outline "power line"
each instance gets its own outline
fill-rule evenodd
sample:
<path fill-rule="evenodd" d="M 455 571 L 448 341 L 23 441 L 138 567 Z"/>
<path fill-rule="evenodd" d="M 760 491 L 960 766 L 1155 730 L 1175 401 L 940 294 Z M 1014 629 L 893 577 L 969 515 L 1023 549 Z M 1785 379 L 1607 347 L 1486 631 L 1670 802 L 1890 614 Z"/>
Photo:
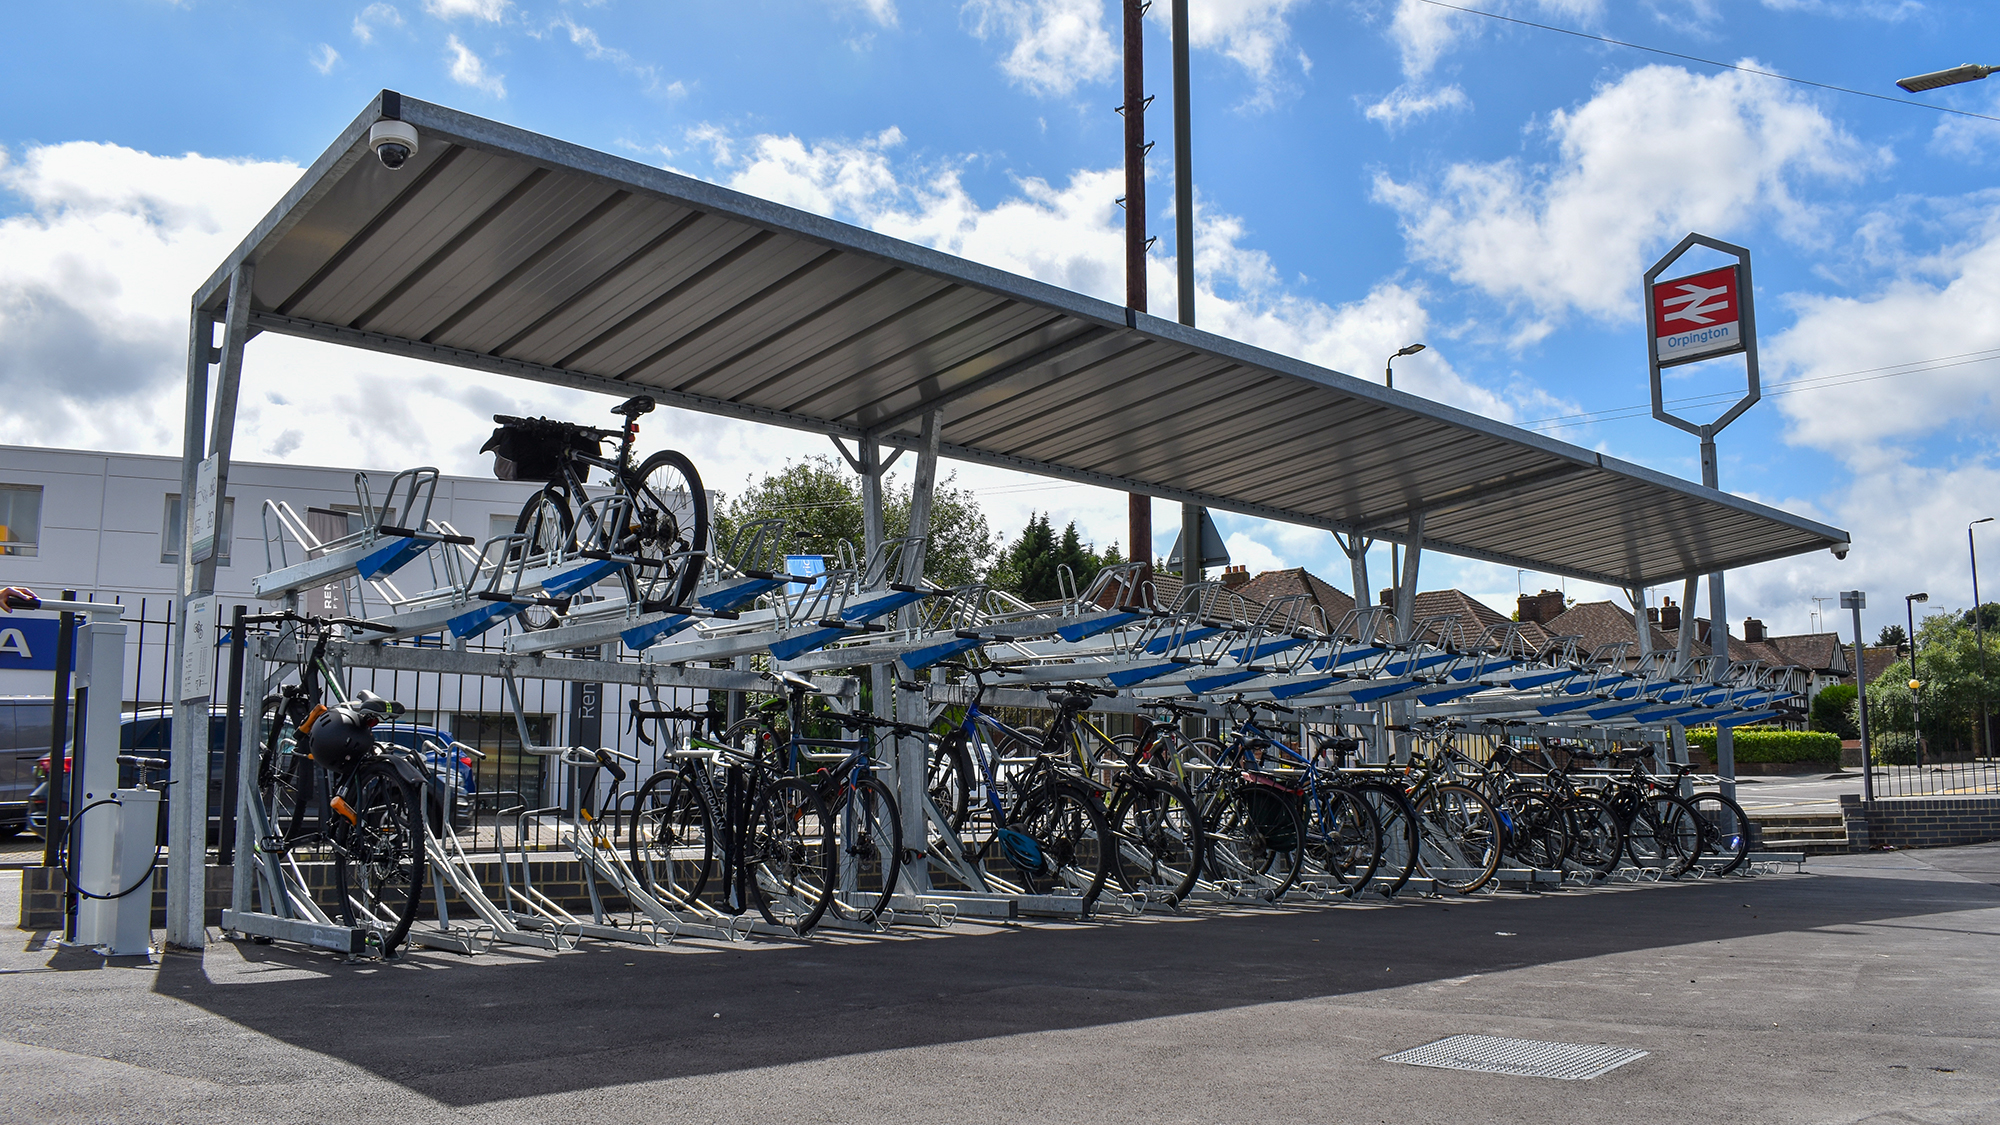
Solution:
<path fill-rule="evenodd" d="M 2000 349 L 1983 350 L 1822 376 L 1803 377 L 1769 384 L 1762 392 L 1765 398 L 1935 371 L 2000 360 Z M 1648 403 L 1555 417 L 1523 423 L 1524 427 L 1556 429 L 1648 416 L 1652 406 Z M 1664 400 L 1672 405 L 1701 405 L 1728 402 L 1739 396 L 1740 392 L 1728 391 Z"/>
<path fill-rule="evenodd" d="M 1939 112 L 1990 121 L 2000 121 L 1999 117 L 1824 83 L 1614 39 L 1607 37 L 1465 7 L 1436 0 L 1421 0 L 1421 2 L 1445 9 L 1617 46 L 1837 92 L 1900 104 L 1920 107 Z"/>

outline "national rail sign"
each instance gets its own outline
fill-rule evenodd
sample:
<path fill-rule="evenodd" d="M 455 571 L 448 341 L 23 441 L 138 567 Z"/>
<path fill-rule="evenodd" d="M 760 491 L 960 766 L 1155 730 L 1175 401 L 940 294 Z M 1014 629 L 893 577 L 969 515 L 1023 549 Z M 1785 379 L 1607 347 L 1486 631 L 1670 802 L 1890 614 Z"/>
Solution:
<path fill-rule="evenodd" d="M 1748 340 L 1744 331 L 1739 266 L 1731 265 L 1698 274 L 1654 283 L 1650 295 L 1657 362 L 1663 367 L 1744 351 Z"/>

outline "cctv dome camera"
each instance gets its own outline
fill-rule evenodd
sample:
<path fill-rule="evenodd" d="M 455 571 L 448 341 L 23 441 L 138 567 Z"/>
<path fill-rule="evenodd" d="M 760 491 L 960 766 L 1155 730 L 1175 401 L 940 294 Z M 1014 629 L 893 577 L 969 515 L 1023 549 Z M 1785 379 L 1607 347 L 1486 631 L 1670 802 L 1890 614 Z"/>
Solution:
<path fill-rule="evenodd" d="M 375 123 L 370 130 L 370 144 L 383 165 L 390 170 L 400 169 L 419 149 L 418 132 L 406 122 L 385 120 Z"/>
<path fill-rule="evenodd" d="M 1831 551 L 1837 559 L 1842 560 L 1848 557 L 1851 549 L 1851 543 L 1844 542 L 1831 547 Z"/>

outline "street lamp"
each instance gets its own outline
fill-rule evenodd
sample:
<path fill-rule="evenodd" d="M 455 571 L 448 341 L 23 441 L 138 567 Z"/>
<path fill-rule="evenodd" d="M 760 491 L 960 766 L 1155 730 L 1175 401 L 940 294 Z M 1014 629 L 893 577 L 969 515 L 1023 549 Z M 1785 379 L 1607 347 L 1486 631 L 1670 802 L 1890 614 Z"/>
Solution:
<path fill-rule="evenodd" d="M 1905 597 L 1906 605 L 1907 638 L 1910 647 L 1911 667 L 1909 686 L 1912 693 L 1913 719 L 1914 732 L 1917 738 L 1917 764 L 1920 769 L 1923 765 L 1923 738 L 1921 724 L 1921 681 L 1918 675 L 1918 657 L 1913 618 L 1913 603 L 1928 602 L 1928 592 L 1919 592 Z"/>
<path fill-rule="evenodd" d="M 1971 566 L 1976 642 L 1979 648 L 1981 721 L 1980 746 L 1986 757 L 1993 757 L 1990 742 L 1990 719 L 1986 688 L 1986 660 L 1983 636 L 1983 612 L 1978 590 L 1976 554 L 1976 546 L 1972 529 L 1982 523 L 1993 522 L 1994 517 L 1984 517 L 1968 523 L 1968 546 Z"/>
<path fill-rule="evenodd" d="M 1392 355 L 1385 366 L 1385 386 L 1393 389 L 1393 359 L 1410 356 L 1425 350 L 1426 345 L 1422 343 L 1414 343 L 1403 348 Z"/>
<path fill-rule="evenodd" d="M 1993 73 L 2000 72 L 2000 68 L 1967 63 L 1955 68 L 1925 74 L 1900 80 L 1895 84 L 1907 92 L 1916 93 L 1984 79 Z"/>

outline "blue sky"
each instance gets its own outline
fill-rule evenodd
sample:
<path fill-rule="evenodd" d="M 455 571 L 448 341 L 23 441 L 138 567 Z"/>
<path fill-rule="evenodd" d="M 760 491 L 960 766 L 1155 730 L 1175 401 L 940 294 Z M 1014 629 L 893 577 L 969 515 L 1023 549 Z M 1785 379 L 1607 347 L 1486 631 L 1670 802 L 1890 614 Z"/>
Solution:
<path fill-rule="evenodd" d="M 1847 562 L 1812 556 L 1731 576 L 1731 619 L 1753 612 L 1782 630 L 1807 628 L 1815 596 L 1861 586 L 1883 607 L 1920 588 L 1946 606 L 1969 603 L 1964 524 L 2000 510 L 1992 441 L 2000 341 L 2000 193 L 1993 189 L 2000 123 L 1841 94 L 1472 16 L 1416 0 L 1194 0 L 1194 143 L 1202 326 L 1363 376 L 1416 339 L 1431 348 L 1398 364 L 1398 386 L 1690 478 L 1698 475 L 1693 440 L 1631 409 L 1647 401 L 1639 273 L 1690 229 L 1753 248 L 1767 387 L 1775 392 L 1723 435 L 1723 487 L 1846 527 L 1857 545 Z M 0 54 L 0 441 L 175 452 L 186 294 L 377 89 L 386 87 L 737 187 L 1109 298 L 1120 299 L 1118 23 L 1107 0 L 752 0 L 729 4 L 464 0 L 299 5 L 131 0 L 18 9 Z M 1485 10 L 1892 97 L 1896 77 L 1987 58 L 1966 45 L 2000 40 L 2000 10 L 1965 0 L 1490 0 Z M 496 404 L 584 414 L 596 400 L 279 340 L 254 343 L 240 457 L 394 466 L 414 443 L 447 468 L 477 472 L 478 417 Z M 1172 313 L 1171 97 L 1164 0 L 1148 22 L 1152 202 L 1154 312 Z M 1099 543 L 1124 538 L 1122 497 L 967 468 L 999 531 L 1015 532 L 1033 507 L 1075 520 Z M 796 436 L 691 417 L 676 424 L 724 491 L 804 448 Z M 1325 535 L 1222 516 L 1234 555 L 1251 566 L 1308 565 L 1345 588 L 1347 570 Z M 1553 579 L 1440 558 L 1426 561 L 1424 588 L 1457 585 L 1500 604 Z M 2000 80 L 1913 99 L 2000 117 Z M 1669 395 L 1714 393 L 1742 374 L 1734 359 L 1675 374 Z M 1160 505 L 1163 551 L 1175 516 Z"/>

